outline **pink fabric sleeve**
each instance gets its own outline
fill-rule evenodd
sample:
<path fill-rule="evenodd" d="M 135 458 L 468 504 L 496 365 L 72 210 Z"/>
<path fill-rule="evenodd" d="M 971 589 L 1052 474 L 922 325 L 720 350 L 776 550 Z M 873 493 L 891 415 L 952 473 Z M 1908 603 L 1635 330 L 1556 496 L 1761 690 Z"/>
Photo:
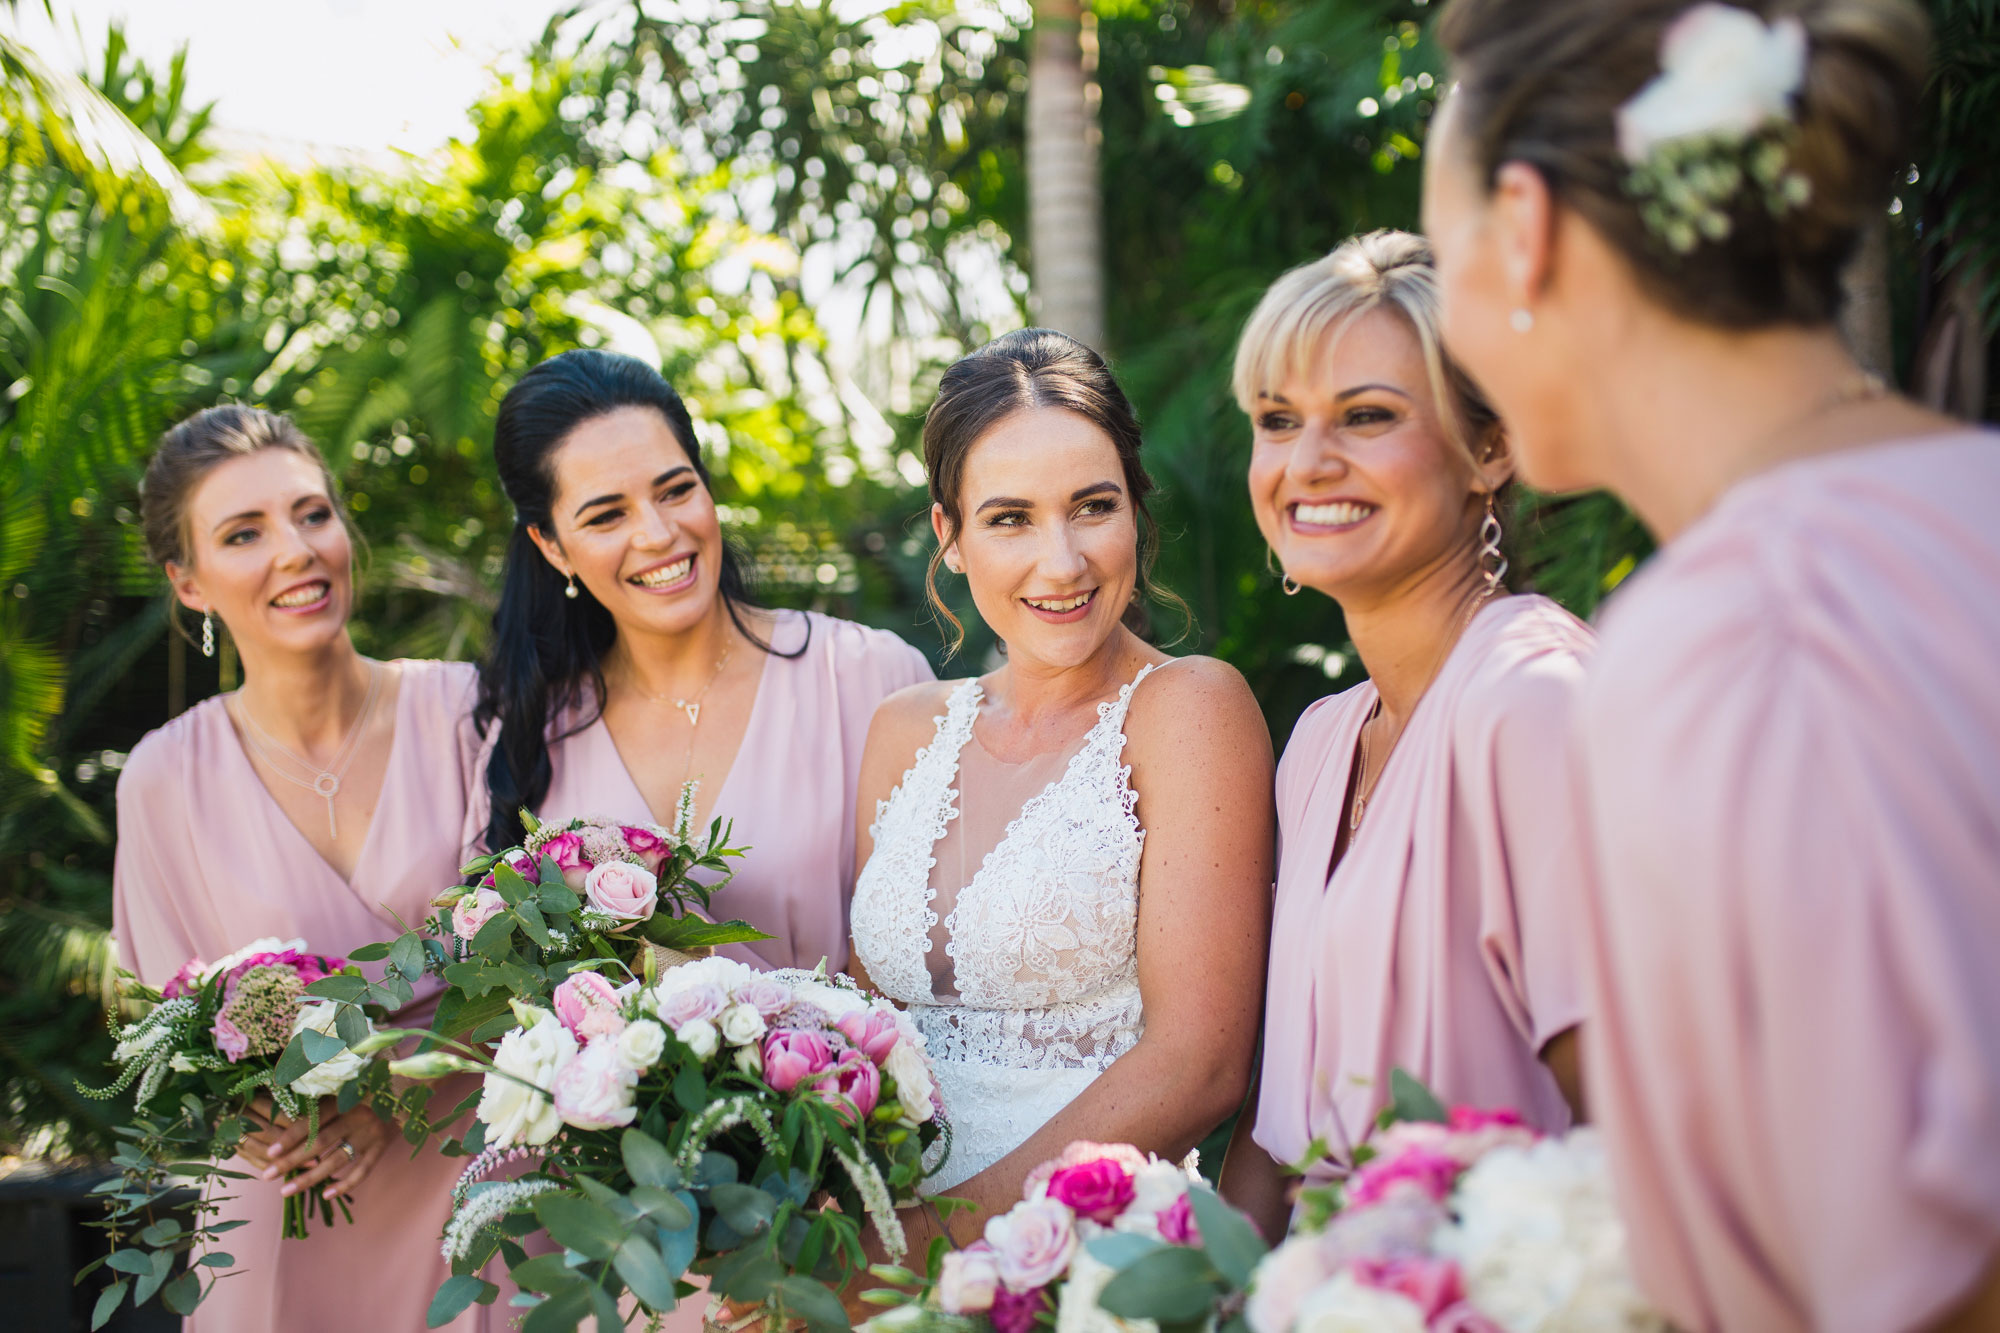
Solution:
<path fill-rule="evenodd" d="M 484 836 L 491 817 L 491 801 L 486 779 L 487 767 L 499 743 L 500 725 L 496 718 L 482 738 L 472 716 L 476 693 L 467 702 L 456 724 L 455 737 L 460 769 L 466 795 L 466 806 L 459 839 L 461 865 L 485 853 Z"/>
<path fill-rule="evenodd" d="M 116 793 L 117 840 L 113 876 L 113 929 L 120 963 L 147 985 L 160 986 L 198 952 L 189 928 L 176 906 L 193 866 L 192 835 L 171 735 L 156 732 L 135 748 L 119 778 Z"/>

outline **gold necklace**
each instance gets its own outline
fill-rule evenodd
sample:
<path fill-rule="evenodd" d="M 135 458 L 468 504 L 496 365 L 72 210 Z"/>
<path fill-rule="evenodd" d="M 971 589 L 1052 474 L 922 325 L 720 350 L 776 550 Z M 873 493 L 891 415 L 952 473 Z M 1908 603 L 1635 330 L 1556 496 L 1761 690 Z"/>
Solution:
<path fill-rule="evenodd" d="M 634 684 L 633 689 L 642 696 L 657 703 L 669 703 L 687 714 L 691 727 L 698 727 L 700 711 L 706 696 L 718 679 L 726 665 L 734 642 L 726 641 L 711 675 L 703 686 L 691 699 L 652 694 Z"/>
<path fill-rule="evenodd" d="M 357 752 L 359 740 L 379 695 L 383 674 L 374 662 L 368 665 L 370 681 L 362 706 L 332 763 L 324 768 L 286 748 L 260 727 L 239 694 L 237 713 L 245 725 L 244 736 L 251 748 L 277 777 L 320 795 L 327 803 L 330 840 L 338 840 L 334 803 L 346 771 Z M 286 770 L 281 759 L 312 775 L 308 778 Z"/>

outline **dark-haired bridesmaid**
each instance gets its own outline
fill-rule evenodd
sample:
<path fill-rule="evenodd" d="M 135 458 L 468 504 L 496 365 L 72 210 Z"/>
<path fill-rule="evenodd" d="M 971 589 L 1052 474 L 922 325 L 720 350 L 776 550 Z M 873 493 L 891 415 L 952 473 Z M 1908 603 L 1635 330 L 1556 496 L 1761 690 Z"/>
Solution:
<path fill-rule="evenodd" d="M 671 824 L 683 782 L 697 779 L 696 821 L 733 820 L 735 842 L 751 849 L 713 907 L 772 934 L 771 940 L 720 950 L 756 967 L 845 967 L 854 860 L 856 782 L 870 719 L 884 697 L 934 674 L 922 654 L 893 634 L 813 612 L 772 611 L 755 606 L 723 528 L 686 405 L 655 369 L 630 357 L 586 349 L 560 355 L 529 370 L 504 399 L 495 426 L 495 462 L 516 516 L 490 655 L 482 668 L 476 717 L 490 751 L 467 842 L 490 849 L 519 842 L 523 807 L 546 819 L 593 815 Z"/>

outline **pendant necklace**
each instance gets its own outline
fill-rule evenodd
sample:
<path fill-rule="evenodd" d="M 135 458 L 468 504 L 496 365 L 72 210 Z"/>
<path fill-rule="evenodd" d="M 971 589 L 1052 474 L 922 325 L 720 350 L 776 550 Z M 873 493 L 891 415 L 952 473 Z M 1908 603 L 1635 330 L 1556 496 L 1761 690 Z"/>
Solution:
<path fill-rule="evenodd" d="M 710 677 L 692 698 L 684 698 L 656 695 L 635 687 L 637 693 L 657 703 L 668 703 L 685 713 L 691 724 L 684 766 L 684 774 L 690 772 L 700 715 L 704 700 L 726 667 L 733 645 L 733 640 L 726 640 Z"/>
<path fill-rule="evenodd" d="M 244 737 L 269 769 L 280 778 L 320 795 L 327 803 L 330 841 L 338 838 L 334 803 L 346 772 L 358 750 L 359 741 L 378 698 L 384 674 L 376 663 L 369 662 L 369 690 L 341 748 L 330 765 L 323 768 L 282 745 L 260 727 L 239 695 L 237 713 L 245 725 Z"/>

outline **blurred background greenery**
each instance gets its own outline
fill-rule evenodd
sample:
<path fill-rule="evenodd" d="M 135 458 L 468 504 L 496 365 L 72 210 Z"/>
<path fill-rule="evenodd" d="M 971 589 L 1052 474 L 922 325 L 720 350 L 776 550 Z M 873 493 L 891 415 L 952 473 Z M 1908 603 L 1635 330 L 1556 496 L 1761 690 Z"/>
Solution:
<path fill-rule="evenodd" d="M 1220 653 L 1246 672 L 1281 743 L 1302 706 L 1357 676 L 1336 609 L 1321 597 L 1281 597 L 1240 489 L 1247 428 L 1226 390 L 1239 325 L 1270 278 L 1364 228 L 1415 225 L 1421 144 L 1441 73 L 1419 0 L 919 0 L 855 8 L 802 0 L 718 0 L 696 6 L 611 0 L 558 18 L 476 103 L 472 133 L 423 158 L 305 165 L 221 151 L 178 61 L 152 68 L 113 29 L 90 69 L 67 70 L 0 36 L 0 751 L 0 1155 L 53 1158 L 95 1153 L 123 1110 L 73 1093 L 104 1060 L 113 793 L 123 756 L 146 730 L 234 679 L 233 658 L 203 659 L 180 637 L 135 528 L 136 481 L 157 432 L 193 409 L 234 398 L 293 412 L 330 455 L 370 548 L 356 636 L 368 653 L 472 657 L 481 650 L 509 514 L 487 457 L 494 406 L 524 367 L 571 346 L 606 345 L 654 356 L 691 402 L 735 531 L 752 553 L 764 596 L 892 627 L 936 656 L 939 642 L 920 599 L 928 536 L 915 446 L 931 385 L 955 355 L 1033 317 L 1037 264 L 1067 238 L 1034 232 L 1030 183 L 1051 159 L 1028 150 L 1028 72 L 1051 88 L 1070 63 L 1096 127 L 1080 122 L 1101 222 L 1079 254 L 1101 271 L 1103 345 L 1142 413 L 1166 537 L 1160 573 L 1193 604 L 1198 628 L 1180 649 Z M 2000 250 L 1989 128 L 2000 114 L 2000 2 L 1930 0 L 1943 36 L 1920 155 L 1856 283 L 1871 358 L 1933 401 L 1990 418 Z M 1514 526 L 1534 583 L 1585 614 L 1646 552 L 1640 532 L 1612 501 L 1592 496 L 1528 502 Z M 992 645 L 975 638 L 954 671 L 974 670 Z M 845 309 L 837 338 L 815 290 Z"/>

